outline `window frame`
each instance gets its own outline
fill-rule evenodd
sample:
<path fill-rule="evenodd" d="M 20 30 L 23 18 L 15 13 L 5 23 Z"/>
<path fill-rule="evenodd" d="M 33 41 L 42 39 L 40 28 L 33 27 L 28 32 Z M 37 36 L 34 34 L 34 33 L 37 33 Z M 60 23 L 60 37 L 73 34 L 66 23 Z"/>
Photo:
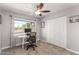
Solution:
<path fill-rule="evenodd" d="M 36 21 L 32 20 L 28 20 L 20 18 L 13 18 L 12 23 L 12 33 L 16 34 L 23 33 L 25 32 L 15 32 L 14 23 L 14 21 L 19 21 L 30 22 L 34 22 L 35 24 L 35 33 L 36 31 Z"/>

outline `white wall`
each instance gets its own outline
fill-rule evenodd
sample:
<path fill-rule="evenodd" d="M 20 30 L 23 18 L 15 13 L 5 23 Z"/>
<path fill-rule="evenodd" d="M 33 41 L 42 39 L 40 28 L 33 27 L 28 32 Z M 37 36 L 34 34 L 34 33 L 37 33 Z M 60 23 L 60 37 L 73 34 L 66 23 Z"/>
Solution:
<path fill-rule="evenodd" d="M 1 19 L 2 23 L 1 25 L 0 23 L 0 27 L 1 37 L 1 42 L 0 41 L 1 49 L 3 45 L 4 47 L 9 45 L 7 44 L 9 41 L 9 29 L 10 23 L 9 25 L 9 20 L 6 20 L 10 18 L 6 17 L 9 15 L 7 14 L 6 14 L 1 11 L 0 10 L 0 14 L 2 15 L 2 21 Z M 4 41 L 4 44 L 1 43 L 3 43 Z"/>
<path fill-rule="evenodd" d="M 51 19 L 51 20 L 48 20 L 46 21 L 46 26 L 45 29 L 43 30 L 45 32 L 43 33 L 45 36 L 44 37 L 46 36 L 46 38 L 45 38 L 47 42 L 60 46 L 60 47 L 66 47 L 67 44 L 66 44 L 66 40 L 67 40 L 67 27 L 66 26 L 67 25 L 67 22 L 66 22 L 66 17 L 60 17 L 61 18 Z M 44 33 L 45 33 L 45 34 Z"/>
<path fill-rule="evenodd" d="M 79 32 L 78 34 L 79 30 L 79 23 L 74 23 L 72 24 L 68 23 L 68 19 L 66 19 L 67 21 L 67 48 L 74 52 L 79 54 Z M 46 21 L 49 20 L 53 21 L 55 18 L 59 18 L 60 20 L 60 17 L 64 17 L 65 16 L 67 18 L 71 16 L 79 15 L 79 7 L 77 6 L 73 7 L 57 12 L 52 14 L 47 17 L 46 17 L 42 20 Z M 47 35 L 46 37 L 44 32 L 42 33 L 44 34 L 43 37 L 46 38 L 47 38 Z M 51 25 L 51 23 L 48 25 L 50 25 L 49 28 L 50 26 L 52 27 L 53 25 L 55 27 L 52 22 L 52 26 Z M 44 29 L 42 30 L 46 32 L 46 30 Z M 57 34 L 59 38 L 60 35 Z M 58 37 L 57 39 L 59 39 Z M 58 19 L 58 21 L 59 21 L 59 20 Z M 47 26 L 47 25 L 46 24 L 46 26 Z M 63 28 L 63 27 L 62 26 L 62 28 Z M 48 29 L 47 28 L 47 30 L 48 30 Z M 59 31 L 59 33 L 60 33 L 60 32 Z M 61 32 L 61 34 L 62 34 L 62 33 Z M 63 38 L 63 35 L 62 36 Z M 51 37 L 50 36 L 50 38 L 51 38 Z"/>
<path fill-rule="evenodd" d="M 37 34 L 36 32 L 37 36 L 37 40 L 40 40 L 41 38 L 41 20 L 40 19 L 36 21 L 36 26 Z"/>
<path fill-rule="evenodd" d="M 0 26 L 0 54 L 1 52 L 1 24 Z"/>
<path fill-rule="evenodd" d="M 32 20 L 37 20 L 39 19 L 35 18 L 25 15 L 14 13 L 8 12 L 4 10 L 0 10 L 0 14 L 2 15 L 2 24 L 0 24 L 0 35 L 1 33 L 0 38 L 1 42 L 0 40 L 1 49 L 8 48 L 10 45 L 10 27 L 11 23 L 10 25 L 11 19 L 10 15 L 14 15 L 12 16 L 16 17 L 20 18 L 18 17 L 26 19 L 34 21 Z M 38 37 L 40 37 L 40 33 L 38 31 Z M 40 25 L 38 22 L 38 24 L 38 28 Z M 38 29 L 36 30 L 40 31 Z M 20 41 L 19 40 L 19 42 L 20 42 Z"/>
<path fill-rule="evenodd" d="M 48 33 L 48 29 L 49 31 L 48 27 L 49 23 L 48 25 L 47 21 L 42 21 L 45 22 L 45 27 L 40 29 L 43 31 L 41 31 L 42 35 L 41 33 L 42 39 L 40 40 L 44 41 L 48 41 L 47 40 L 49 34 Z"/>
<path fill-rule="evenodd" d="M 67 46 L 68 48 L 73 50 L 77 52 L 78 52 L 79 55 L 79 22 L 73 23 L 69 23 L 68 21 L 67 30 Z"/>

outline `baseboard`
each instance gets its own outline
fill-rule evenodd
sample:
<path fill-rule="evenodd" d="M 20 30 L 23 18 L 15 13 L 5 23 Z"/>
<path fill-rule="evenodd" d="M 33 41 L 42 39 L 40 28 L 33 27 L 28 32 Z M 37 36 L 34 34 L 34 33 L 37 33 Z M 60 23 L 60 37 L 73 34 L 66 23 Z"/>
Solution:
<path fill-rule="evenodd" d="M 15 45 L 18 46 L 22 45 L 22 43 L 21 43 L 17 44 Z"/>
<path fill-rule="evenodd" d="M 1 54 L 1 49 L 0 52 Z"/>
<path fill-rule="evenodd" d="M 79 55 L 79 52 L 71 49 L 65 47 L 61 47 L 62 48 L 63 48 L 69 51 L 78 55 Z M 50 43 L 46 41 L 42 41 L 45 42 L 49 44 L 54 45 L 56 44 L 54 44 Z M 56 46 L 60 47 L 60 46 L 57 45 Z"/>
<path fill-rule="evenodd" d="M 1 48 L 1 50 L 7 49 L 11 47 L 9 46 Z M 21 42 L 20 44 L 16 44 L 16 46 L 18 46 L 22 45 Z"/>
<path fill-rule="evenodd" d="M 79 55 L 79 52 L 68 48 L 65 48 L 65 47 L 60 47 L 65 49 L 78 55 Z M 1 53 L 1 50 L 4 50 L 4 49 L 10 48 L 10 46 L 5 47 L 1 48 L 0 53 Z M 46 41 L 42 41 L 53 45 L 53 44 Z M 16 44 L 16 46 L 23 45 L 20 43 L 20 44 Z M 37 40 L 38 42 L 39 40 Z M 60 46 L 58 46 L 59 48 Z M 54 44 L 55 45 L 55 44 Z M 57 45 L 56 45 L 57 46 Z"/>
<path fill-rule="evenodd" d="M 1 48 L 1 50 L 3 50 L 11 47 L 9 46 Z"/>
<path fill-rule="evenodd" d="M 40 39 L 37 39 L 38 42 Z"/>
<path fill-rule="evenodd" d="M 79 55 L 79 52 L 68 48 L 65 48 L 65 49 L 78 55 Z"/>
<path fill-rule="evenodd" d="M 7 46 L 2 48 L 0 49 L 2 50 L 10 48 L 10 46 Z M 20 43 L 18 44 L 16 44 L 16 46 L 23 45 Z"/>
<path fill-rule="evenodd" d="M 46 40 L 40 40 L 40 41 L 48 43 Z"/>
<path fill-rule="evenodd" d="M 1 51 L 2 50 L 7 49 L 11 47 L 9 46 L 1 48 L 0 53 Z M 22 43 L 21 43 L 17 44 L 15 45 L 18 46 L 22 45 Z M 36 40 L 39 41 L 41 39 Z"/>

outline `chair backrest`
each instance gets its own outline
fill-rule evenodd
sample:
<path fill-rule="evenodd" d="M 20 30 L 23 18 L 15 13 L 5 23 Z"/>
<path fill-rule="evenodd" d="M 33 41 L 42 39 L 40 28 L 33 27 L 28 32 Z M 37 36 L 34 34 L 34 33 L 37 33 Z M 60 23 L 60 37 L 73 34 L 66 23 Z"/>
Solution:
<path fill-rule="evenodd" d="M 30 40 L 32 43 L 36 43 L 36 32 L 32 32 L 31 31 Z"/>

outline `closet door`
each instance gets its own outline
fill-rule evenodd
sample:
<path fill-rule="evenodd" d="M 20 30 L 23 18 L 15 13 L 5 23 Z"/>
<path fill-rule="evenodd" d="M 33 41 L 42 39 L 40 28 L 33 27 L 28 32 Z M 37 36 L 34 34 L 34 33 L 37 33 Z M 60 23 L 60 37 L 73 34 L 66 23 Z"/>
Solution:
<path fill-rule="evenodd" d="M 59 17 L 61 18 L 52 19 L 47 21 L 48 27 L 47 25 L 47 29 L 46 32 L 47 30 L 46 38 L 47 36 L 47 41 L 50 43 L 54 44 L 61 47 L 66 47 L 66 43 L 67 35 L 66 36 L 67 31 L 65 30 L 67 30 L 66 25 L 66 17 Z"/>

